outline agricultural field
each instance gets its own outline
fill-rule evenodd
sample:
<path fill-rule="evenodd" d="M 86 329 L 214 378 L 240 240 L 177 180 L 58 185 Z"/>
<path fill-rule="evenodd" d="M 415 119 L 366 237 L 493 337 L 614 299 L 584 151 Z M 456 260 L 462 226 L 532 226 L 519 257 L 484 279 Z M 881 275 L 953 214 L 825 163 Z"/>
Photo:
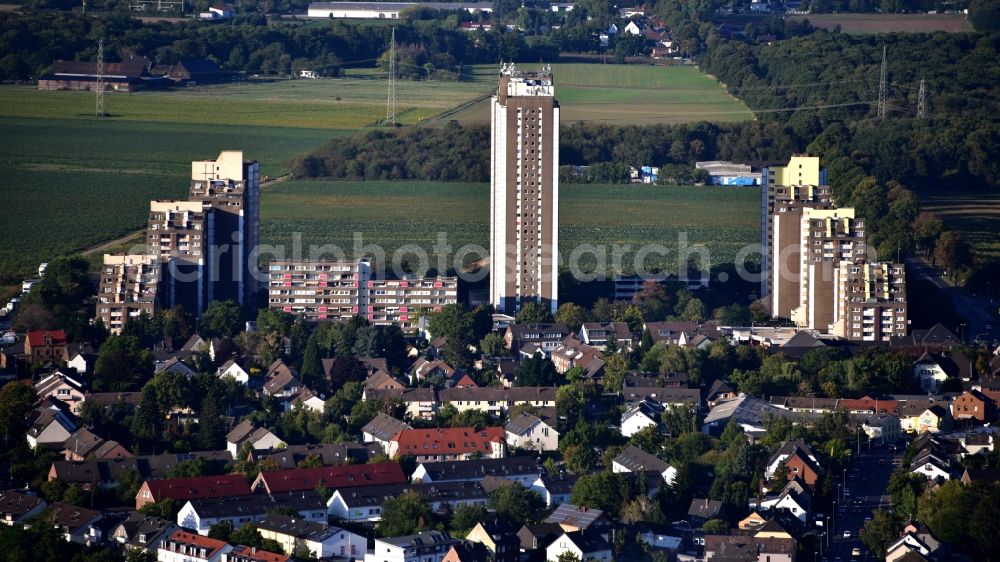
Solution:
<path fill-rule="evenodd" d="M 971 244 L 976 255 L 981 258 L 1000 258 L 1000 239 L 997 235 L 1000 230 L 1000 194 L 984 191 L 958 193 L 951 191 L 931 194 L 920 193 L 922 210 L 936 214 L 942 219 L 946 228 L 960 231 L 965 239 Z"/>
<path fill-rule="evenodd" d="M 291 257 L 293 237 L 301 237 L 301 257 L 309 257 L 309 246 L 333 245 L 343 250 L 346 257 L 354 256 L 355 232 L 364 244 L 379 244 L 389 257 L 404 244 L 415 244 L 429 253 L 442 232 L 453 249 L 471 243 L 489 249 L 489 184 L 414 182 L 352 182 L 290 181 L 270 186 L 262 192 L 261 238 L 264 243 L 284 247 L 285 257 Z M 646 267 L 675 271 L 679 233 L 686 233 L 689 245 L 705 244 L 713 264 L 729 263 L 740 248 L 759 240 L 759 193 L 755 188 L 681 187 L 638 185 L 563 185 L 560 189 L 560 250 L 564 260 L 579 246 L 589 244 L 605 250 L 610 265 L 613 244 L 632 246 L 623 252 L 623 271 L 632 272 L 635 252 L 646 244 L 661 244 L 670 250 L 666 257 L 655 255 L 646 260 Z M 585 268 L 595 265 L 592 255 L 580 261 Z"/>
<path fill-rule="evenodd" d="M 956 13 L 945 14 L 815 14 L 791 16 L 789 20 L 800 21 L 806 18 L 814 27 L 831 30 L 839 26 L 843 33 L 868 34 L 902 32 L 930 33 L 940 31 L 955 33 L 973 31 L 965 15 Z"/>
<path fill-rule="evenodd" d="M 243 83 L 175 91 L 106 95 L 106 105 L 112 117 L 100 120 L 93 116 L 95 96 L 82 92 L 40 92 L 30 87 L 0 87 L 0 164 L 6 173 L 0 180 L 4 201 L 0 211 L 0 259 L 0 279 L 14 280 L 55 255 L 75 252 L 144 226 L 149 199 L 185 197 L 191 160 L 214 158 L 221 150 L 235 148 L 261 162 L 262 174 L 273 176 L 284 173 L 286 161 L 335 137 L 366 128 L 385 116 L 385 82 L 376 80 L 349 79 L 345 80 L 304 80 L 267 83 Z M 484 84 L 444 84 L 428 83 L 399 83 L 397 95 L 401 123 L 413 123 L 447 109 L 486 90 Z"/>
<path fill-rule="evenodd" d="M 605 64 L 553 64 L 556 97 L 561 107 L 561 119 L 564 124 L 577 121 L 646 124 L 703 121 L 740 121 L 754 118 L 745 105 L 728 94 L 716 80 L 701 73 L 697 68 L 688 66 L 659 67 L 655 66 Z M 489 123 L 489 101 L 485 100 L 449 117 L 463 122 Z M 466 72 L 466 77 L 477 80 L 492 80 L 497 74 L 496 67 L 480 65 Z M 528 65 L 525 70 L 534 69 Z"/>

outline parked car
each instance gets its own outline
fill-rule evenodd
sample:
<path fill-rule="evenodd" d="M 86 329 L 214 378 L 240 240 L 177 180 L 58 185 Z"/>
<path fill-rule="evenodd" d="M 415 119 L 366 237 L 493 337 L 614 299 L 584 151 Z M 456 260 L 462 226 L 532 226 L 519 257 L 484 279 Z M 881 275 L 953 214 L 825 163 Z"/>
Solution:
<path fill-rule="evenodd" d="M 850 530 L 844 530 L 843 533 L 843 538 L 847 539 L 851 538 L 852 534 Z"/>

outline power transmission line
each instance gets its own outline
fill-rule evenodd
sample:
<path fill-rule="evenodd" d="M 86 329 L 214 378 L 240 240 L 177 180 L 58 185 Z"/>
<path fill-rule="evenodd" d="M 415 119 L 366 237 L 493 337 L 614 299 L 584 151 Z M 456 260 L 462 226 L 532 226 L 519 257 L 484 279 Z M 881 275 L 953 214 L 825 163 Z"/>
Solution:
<path fill-rule="evenodd" d="M 878 96 L 878 106 L 877 115 L 879 119 L 885 119 L 886 115 L 887 89 L 888 89 L 887 76 L 886 46 L 883 46 L 883 54 L 880 73 L 880 78 Z"/>
<path fill-rule="evenodd" d="M 390 46 L 390 52 L 388 84 L 387 106 L 386 125 L 391 126 L 396 126 L 396 94 L 395 89 L 396 61 L 395 28 L 392 28 Z"/>
<path fill-rule="evenodd" d="M 921 79 L 919 85 L 918 101 L 917 110 L 917 118 L 920 119 L 925 118 L 927 113 L 926 94 L 926 83 L 924 79 Z"/>
<path fill-rule="evenodd" d="M 104 71 L 104 56 L 103 39 L 99 40 L 97 59 L 97 73 L 96 96 L 96 115 L 99 117 L 106 117 L 104 93 L 105 88 Z"/>

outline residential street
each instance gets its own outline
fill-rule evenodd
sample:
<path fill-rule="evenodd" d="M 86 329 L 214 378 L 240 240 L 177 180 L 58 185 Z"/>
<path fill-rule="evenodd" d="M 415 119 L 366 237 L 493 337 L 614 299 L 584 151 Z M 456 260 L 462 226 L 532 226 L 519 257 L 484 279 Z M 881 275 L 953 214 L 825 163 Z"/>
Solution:
<path fill-rule="evenodd" d="M 891 453 L 889 446 L 878 446 L 873 443 L 871 449 L 862 441 L 860 457 L 855 453 L 852 457 L 850 467 L 847 471 L 847 495 L 845 499 L 843 489 L 839 488 L 841 498 L 837 503 L 834 520 L 831 526 L 833 531 L 830 549 L 824 551 L 823 560 L 830 562 L 854 560 L 876 561 L 878 558 L 870 554 L 862 542 L 860 532 L 872 512 L 880 506 L 887 509 L 890 503 L 888 497 L 884 495 L 895 462 L 901 458 L 901 453 Z M 859 548 L 863 554 L 859 557 L 852 557 L 853 548 Z M 844 538 L 845 531 L 850 531 L 850 538 Z"/>
<path fill-rule="evenodd" d="M 938 288 L 946 296 L 951 300 L 957 313 L 965 318 L 969 324 L 963 327 L 946 326 L 967 341 L 972 341 L 980 337 L 992 342 L 1000 336 L 1000 328 L 997 324 L 996 317 L 993 311 L 995 305 L 988 299 L 973 296 L 963 289 L 954 286 L 951 282 L 944 278 L 941 270 L 929 264 L 925 258 L 911 257 L 905 260 L 908 274 L 913 275 L 917 279 L 926 279 Z"/>

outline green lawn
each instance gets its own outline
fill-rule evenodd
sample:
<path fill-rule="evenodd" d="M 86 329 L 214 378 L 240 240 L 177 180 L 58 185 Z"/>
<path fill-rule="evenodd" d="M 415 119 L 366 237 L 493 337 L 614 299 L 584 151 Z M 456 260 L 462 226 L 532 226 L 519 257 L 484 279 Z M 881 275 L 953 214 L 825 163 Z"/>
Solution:
<path fill-rule="evenodd" d="M 468 244 L 489 245 L 489 184 L 414 182 L 293 182 L 272 185 L 262 195 L 261 237 L 266 244 L 283 245 L 290 256 L 293 236 L 301 236 L 303 258 L 309 256 L 309 246 L 334 245 L 352 256 L 356 232 L 364 244 L 380 244 L 389 256 L 403 244 L 415 244 L 429 251 L 438 240 L 438 233 L 444 233 L 453 249 Z M 624 251 L 623 270 L 632 271 L 634 253 L 644 244 L 663 244 L 673 253 L 666 257 L 653 256 L 646 263 L 647 267 L 657 266 L 669 271 L 675 269 L 679 234 L 685 232 L 690 245 L 703 244 L 709 249 L 713 263 L 731 262 L 739 247 L 759 241 L 759 193 L 756 189 L 707 187 L 673 187 L 638 185 L 565 185 L 560 187 L 560 249 L 565 259 L 581 244 L 591 244 L 606 250 L 609 263 L 613 244 L 632 246 Z M 588 257 L 582 263 L 592 265 L 595 259 Z"/>
<path fill-rule="evenodd" d="M 729 95 L 717 81 L 703 74 L 695 67 L 660 67 L 636 65 L 602 64 L 553 64 L 556 97 L 561 107 L 561 118 L 564 123 L 577 121 L 646 124 L 703 121 L 740 121 L 753 118 L 747 107 Z M 489 121 L 489 101 L 485 100 L 451 117 L 460 121 L 485 123 Z M 480 65 L 467 70 L 466 77 L 477 80 L 490 80 L 497 75 L 497 66 Z M 522 68 L 527 71 L 534 70 L 537 65 L 527 65 Z"/>

